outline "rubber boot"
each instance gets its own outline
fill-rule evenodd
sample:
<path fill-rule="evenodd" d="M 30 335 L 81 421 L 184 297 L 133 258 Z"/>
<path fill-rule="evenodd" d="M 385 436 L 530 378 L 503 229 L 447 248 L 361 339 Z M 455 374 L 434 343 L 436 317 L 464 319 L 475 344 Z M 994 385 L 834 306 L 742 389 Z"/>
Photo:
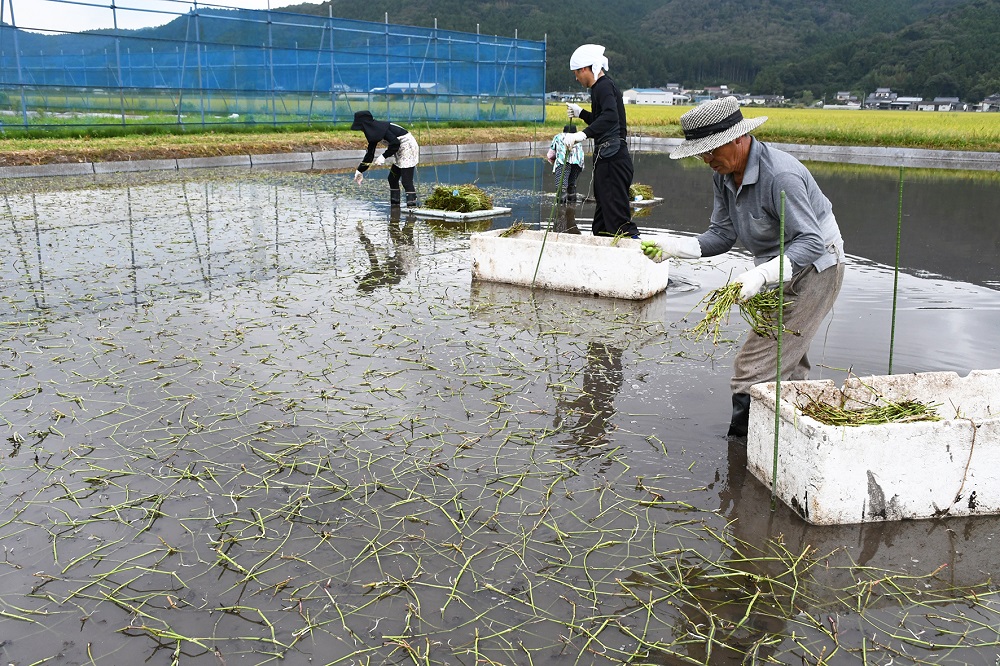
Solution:
<path fill-rule="evenodd" d="M 745 393 L 736 393 L 732 395 L 733 409 L 731 423 L 727 436 L 730 437 L 746 437 L 748 430 L 749 412 L 751 399 L 749 394 Z"/>
<path fill-rule="evenodd" d="M 390 205 L 392 208 L 396 208 L 400 206 L 401 202 L 400 190 L 390 188 Z"/>
<path fill-rule="evenodd" d="M 574 203 L 577 201 L 577 194 L 576 187 L 575 186 L 567 188 L 566 193 L 567 202 Z"/>
<path fill-rule="evenodd" d="M 416 193 L 415 192 L 406 192 L 406 203 L 408 208 L 414 208 L 418 206 L 417 197 Z"/>

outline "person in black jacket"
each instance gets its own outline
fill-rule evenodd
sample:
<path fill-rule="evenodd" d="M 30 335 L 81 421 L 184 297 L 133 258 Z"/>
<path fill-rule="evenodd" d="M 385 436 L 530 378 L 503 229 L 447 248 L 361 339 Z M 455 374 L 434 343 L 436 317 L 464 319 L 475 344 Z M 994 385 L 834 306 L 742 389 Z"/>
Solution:
<path fill-rule="evenodd" d="M 396 124 L 385 121 L 376 121 L 368 110 L 355 112 L 351 130 L 362 130 L 368 142 L 366 153 L 354 175 L 354 181 L 360 185 L 364 178 L 363 173 L 371 166 L 382 166 L 388 158 L 394 158 L 394 163 L 389 170 L 388 180 L 390 191 L 390 204 L 394 207 L 400 206 L 400 179 L 406 194 L 407 207 L 411 208 L 417 206 L 417 199 L 413 181 L 416 167 L 419 161 L 419 147 L 414 137 L 404 128 Z M 388 143 L 388 148 L 376 158 L 375 153 L 380 142 Z"/>
<path fill-rule="evenodd" d="M 578 82 L 590 88 L 591 111 L 584 110 L 579 105 L 568 103 L 567 108 L 570 119 L 580 117 L 588 126 L 583 131 L 565 136 L 567 147 L 590 138 L 595 140 L 595 147 L 593 152 L 594 168 L 593 184 L 596 207 L 592 229 L 594 235 L 612 236 L 621 235 L 639 239 L 638 227 L 633 223 L 629 192 L 633 176 L 633 163 L 626 144 L 627 124 L 622 94 L 614 82 L 606 74 L 609 62 L 604 55 L 605 47 L 594 44 L 585 44 L 576 49 L 570 60 L 570 67 Z"/>

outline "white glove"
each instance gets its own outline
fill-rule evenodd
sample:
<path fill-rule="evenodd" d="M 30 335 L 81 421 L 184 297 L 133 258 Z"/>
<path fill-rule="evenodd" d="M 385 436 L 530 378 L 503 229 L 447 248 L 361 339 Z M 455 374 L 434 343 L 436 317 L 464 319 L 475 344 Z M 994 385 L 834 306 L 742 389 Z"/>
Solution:
<path fill-rule="evenodd" d="M 738 300 L 745 301 L 758 294 L 767 283 L 778 283 L 782 257 L 776 257 L 771 260 L 755 267 L 733 279 L 732 283 L 739 283 L 743 286 Z M 792 265 L 790 259 L 785 255 L 783 277 L 786 282 L 792 278 Z"/>
<path fill-rule="evenodd" d="M 579 118 L 581 115 L 582 107 L 574 103 L 567 103 L 567 111 L 569 119 Z"/>
<path fill-rule="evenodd" d="M 564 135 L 564 144 L 568 150 L 569 149 L 576 144 L 584 141 L 588 138 L 585 132 L 582 131 L 570 134 Z"/>
<path fill-rule="evenodd" d="M 702 250 L 696 237 L 685 237 L 669 236 L 661 239 L 656 239 L 656 243 L 662 248 L 664 253 L 673 257 L 687 259 L 696 259 L 702 257 Z"/>
<path fill-rule="evenodd" d="M 354 176 L 354 180 L 359 186 L 362 182 L 364 177 L 362 173 L 361 172 L 356 170 Z"/>
<path fill-rule="evenodd" d="M 375 166 L 380 166 L 384 165 L 385 161 L 386 161 L 384 156 L 383 155 L 379 155 L 375 158 L 374 163 Z"/>

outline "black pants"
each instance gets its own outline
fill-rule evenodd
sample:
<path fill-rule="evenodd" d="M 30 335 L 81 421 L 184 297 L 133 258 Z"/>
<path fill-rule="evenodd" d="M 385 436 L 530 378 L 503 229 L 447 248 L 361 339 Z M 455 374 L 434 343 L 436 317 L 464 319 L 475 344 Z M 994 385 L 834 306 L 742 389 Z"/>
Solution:
<path fill-rule="evenodd" d="M 629 189 L 632 183 L 633 173 L 633 163 L 626 147 L 622 145 L 617 154 L 610 158 L 596 158 L 594 168 L 594 194 L 596 206 L 592 228 L 594 235 L 609 236 L 620 235 L 631 236 L 638 235 L 638 228 L 631 218 L 632 214 L 629 195 Z"/>
<path fill-rule="evenodd" d="M 390 168 L 387 178 L 391 190 L 399 190 L 400 180 L 402 181 L 404 191 L 408 193 L 414 193 L 414 176 L 416 167 L 401 168 L 394 164 Z"/>

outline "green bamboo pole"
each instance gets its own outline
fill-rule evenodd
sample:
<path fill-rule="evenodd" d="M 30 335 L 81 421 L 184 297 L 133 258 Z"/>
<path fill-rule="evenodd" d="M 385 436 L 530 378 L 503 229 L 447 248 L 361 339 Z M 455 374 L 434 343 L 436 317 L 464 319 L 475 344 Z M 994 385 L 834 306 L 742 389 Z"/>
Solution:
<path fill-rule="evenodd" d="M 781 370 L 782 365 L 781 361 L 783 336 L 783 312 L 784 300 L 783 295 L 784 273 L 784 242 L 786 193 L 782 189 L 781 196 L 779 222 L 779 262 L 778 297 L 777 346 L 776 363 L 774 440 L 773 449 L 771 501 L 771 511 L 776 510 L 776 483 L 778 471 L 778 450 L 779 446 Z"/>
<path fill-rule="evenodd" d="M 897 227 L 894 272 L 894 282 L 892 304 L 888 374 L 893 374 L 893 361 L 895 330 L 897 306 L 901 235 L 902 210 L 904 175 L 904 167 L 900 165 L 899 172 L 898 199 Z"/>
<path fill-rule="evenodd" d="M 534 288 L 535 282 L 540 265 L 540 263 L 549 231 L 552 228 L 555 212 L 559 204 L 559 194 L 562 190 L 563 185 L 569 165 L 568 161 L 570 150 L 563 142 L 563 154 L 564 160 L 563 167 L 560 172 L 559 184 L 557 184 L 556 199 L 550 211 L 549 218 L 544 231 L 543 238 L 532 279 L 531 288 Z"/>

